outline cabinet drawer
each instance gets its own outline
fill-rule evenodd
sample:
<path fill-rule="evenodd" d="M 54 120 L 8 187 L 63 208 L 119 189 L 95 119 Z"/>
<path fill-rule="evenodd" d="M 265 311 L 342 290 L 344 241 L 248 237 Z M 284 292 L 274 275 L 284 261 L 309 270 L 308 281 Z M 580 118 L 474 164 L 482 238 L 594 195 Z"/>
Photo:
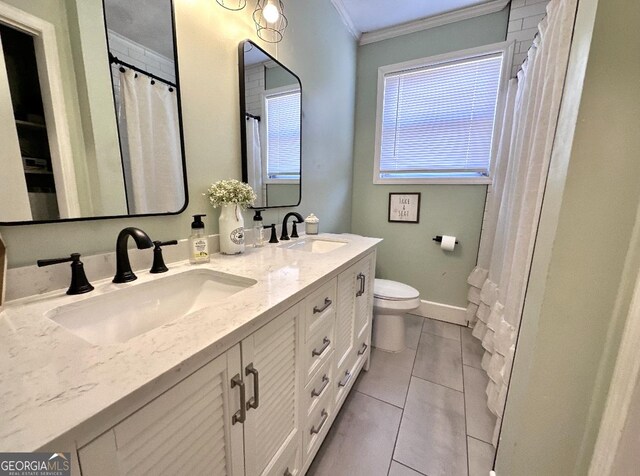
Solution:
<path fill-rule="evenodd" d="M 328 320 L 307 340 L 303 354 L 305 365 L 305 385 L 308 384 L 314 374 L 325 362 L 330 360 L 329 358 L 332 354 L 334 346 L 333 342 L 334 338 L 334 320 Z"/>
<path fill-rule="evenodd" d="M 330 356 L 319 369 L 305 388 L 302 400 L 302 404 L 305 416 L 309 416 L 316 408 L 317 404 L 325 397 L 325 395 L 332 392 L 333 373 L 332 356 Z"/>
<path fill-rule="evenodd" d="M 336 310 L 336 291 L 337 279 L 333 279 L 306 298 L 304 300 L 305 339 L 308 343 L 310 337 L 315 334 L 318 328 L 322 327 L 325 322 L 334 319 Z"/>
<path fill-rule="evenodd" d="M 310 456 L 314 454 L 318 447 L 322 442 L 330 427 L 330 421 L 333 415 L 333 409 L 331 393 L 327 392 L 319 401 L 314 410 L 307 418 L 303 431 L 303 438 L 304 458 L 306 463 Z"/>
<path fill-rule="evenodd" d="M 346 359 L 342 366 L 336 370 L 335 377 L 333 381 L 334 395 L 334 400 L 337 409 L 340 406 L 346 397 L 350 390 L 356 377 L 355 372 L 355 360 L 352 355 L 350 358 Z"/>

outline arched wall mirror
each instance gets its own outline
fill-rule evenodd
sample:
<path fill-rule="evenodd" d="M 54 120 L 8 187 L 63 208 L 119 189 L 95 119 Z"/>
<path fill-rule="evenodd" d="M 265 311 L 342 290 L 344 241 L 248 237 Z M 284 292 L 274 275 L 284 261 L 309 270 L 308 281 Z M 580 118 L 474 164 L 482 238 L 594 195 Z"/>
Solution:
<path fill-rule="evenodd" d="M 239 45 L 240 113 L 243 180 L 251 185 L 258 196 L 253 208 L 273 208 L 299 206 L 301 200 L 302 148 L 302 120 L 301 104 L 302 86 L 298 76 L 248 39 Z"/>
<path fill-rule="evenodd" d="M 0 4 L 0 140 L 4 144 L 0 153 L 0 223 L 4 225 L 180 213 L 188 202 L 172 0 L 4 0 Z"/>

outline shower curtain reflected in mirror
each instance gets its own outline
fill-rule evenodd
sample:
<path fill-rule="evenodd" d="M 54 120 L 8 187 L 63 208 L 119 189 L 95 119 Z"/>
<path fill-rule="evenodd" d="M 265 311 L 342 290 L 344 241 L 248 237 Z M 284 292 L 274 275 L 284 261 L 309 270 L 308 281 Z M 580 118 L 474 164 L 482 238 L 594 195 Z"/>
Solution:
<path fill-rule="evenodd" d="M 254 204 L 254 208 L 259 208 L 267 206 L 266 193 L 266 186 L 263 180 L 263 161 L 261 155 L 260 119 L 246 116 L 246 135 L 248 163 L 247 177 L 249 185 L 253 188 L 257 196 L 257 198 Z"/>
<path fill-rule="evenodd" d="M 129 214 L 176 212 L 180 210 L 185 202 L 184 182 L 182 165 L 176 88 L 129 69 L 120 70 L 120 97 L 118 114 L 124 173 Z"/>

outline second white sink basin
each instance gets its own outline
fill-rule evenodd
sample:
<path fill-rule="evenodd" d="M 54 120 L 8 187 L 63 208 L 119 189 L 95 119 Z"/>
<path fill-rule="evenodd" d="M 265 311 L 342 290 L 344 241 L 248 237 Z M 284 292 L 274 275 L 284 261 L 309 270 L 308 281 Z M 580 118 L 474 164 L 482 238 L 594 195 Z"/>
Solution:
<path fill-rule="evenodd" d="M 327 253 L 346 245 L 348 242 L 330 240 L 315 238 L 306 238 L 301 240 L 280 245 L 278 246 L 281 248 L 316 253 Z"/>
<path fill-rule="evenodd" d="M 205 269 L 196 269 L 138 284 L 133 283 L 115 291 L 86 299 L 76 303 L 61 306 L 46 313 L 45 317 L 51 319 L 88 342 L 95 344 L 121 343 L 158 327 L 211 305 L 256 284 L 255 280 Z"/>

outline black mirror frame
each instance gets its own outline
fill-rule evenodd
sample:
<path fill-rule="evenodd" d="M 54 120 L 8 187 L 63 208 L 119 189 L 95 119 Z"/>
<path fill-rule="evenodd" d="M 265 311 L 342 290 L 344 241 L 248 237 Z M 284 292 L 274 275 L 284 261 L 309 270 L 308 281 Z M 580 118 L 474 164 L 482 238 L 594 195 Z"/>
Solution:
<path fill-rule="evenodd" d="M 171 5 L 171 15 L 173 39 L 173 46 L 175 67 L 179 130 L 180 142 L 180 148 L 182 157 L 183 181 L 185 196 L 185 203 L 177 212 L 170 212 L 139 214 L 116 215 L 68 218 L 64 218 L 53 220 L 38 220 L 26 221 L 0 222 L 0 226 L 9 226 L 32 225 L 53 223 L 76 222 L 95 220 L 134 218 L 156 216 L 165 216 L 178 215 L 182 213 L 187 209 L 189 202 L 188 184 L 183 123 L 182 104 L 177 42 L 177 33 L 175 17 L 175 4 L 174 0 L 168 0 Z M 110 69 L 108 34 L 104 0 L 102 0 L 103 11 L 104 31 L 107 47 L 105 54 L 105 58 Z M 120 132 L 117 127 L 118 141 L 120 145 L 120 161 L 122 158 Z M 113 78 L 111 78 L 113 99 L 114 103 L 114 112 L 116 101 L 113 86 Z M 124 170 L 123 172 L 123 182 L 124 180 Z"/>
<path fill-rule="evenodd" d="M 240 116 L 242 177 L 243 182 L 248 182 L 248 167 L 246 138 L 247 140 L 246 122 L 245 77 L 244 48 L 246 44 L 250 44 L 295 77 L 299 84 L 302 98 L 303 87 L 300 77 L 252 41 L 248 39 L 239 43 L 238 52 L 239 84 Z M 302 200 L 302 193 L 303 163 L 302 159 L 303 143 L 302 102 L 301 100 L 300 127 L 300 171 L 299 198 L 297 204 L 272 206 L 252 207 L 248 207 L 251 209 L 268 209 L 289 208 L 298 207 Z"/>

